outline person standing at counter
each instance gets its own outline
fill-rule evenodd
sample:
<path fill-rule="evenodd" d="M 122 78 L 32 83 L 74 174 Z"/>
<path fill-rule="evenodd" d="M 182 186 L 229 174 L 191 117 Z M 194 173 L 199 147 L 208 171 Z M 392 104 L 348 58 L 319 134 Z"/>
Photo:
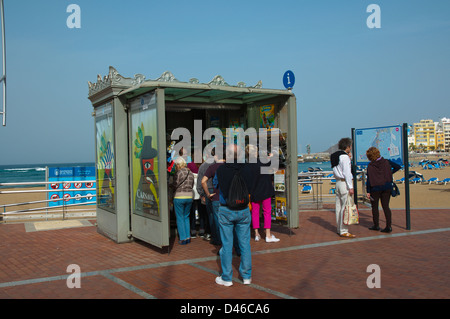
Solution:
<path fill-rule="evenodd" d="M 190 222 L 189 217 L 192 204 L 193 196 L 194 175 L 187 167 L 186 161 L 181 157 L 177 157 L 175 160 L 176 171 L 173 183 L 169 186 L 174 189 L 174 206 L 176 217 L 177 228 L 179 234 L 180 244 L 183 245 L 190 243 Z"/>

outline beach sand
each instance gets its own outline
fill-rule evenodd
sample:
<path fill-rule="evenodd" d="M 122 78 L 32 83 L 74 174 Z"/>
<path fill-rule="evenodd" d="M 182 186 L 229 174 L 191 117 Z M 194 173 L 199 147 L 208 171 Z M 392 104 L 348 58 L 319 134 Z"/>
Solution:
<path fill-rule="evenodd" d="M 413 184 L 410 183 L 410 208 L 450 208 L 450 182 L 447 185 L 431 183 L 433 184 L 425 184 L 421 183 Z M 446 178 L 450 178 L 450 167 L 448 166 L 441 169 L 425 170 L 418 166 L 410 168 L 410 171 L 415 171 L 423 175 L 424 179 L 427 180 L 433 177 L 437 177 L 440 181 Z M 397 184 L 400 191 L 400 196 L 392 197 L 390 203 L 390 208 L 405 208 L 405 184 Z M 334 195 L 329 195 L 329 190 L 335 186 L 328 180 L 323 180 L 322 191 L 324 203 L 334 203 Z M 300 186 L 299 189 L 299 194 L 300 206 L 303 200 L 307 200 L 312 198 L 312 194 L 302 194 Z M 358 195 L 362 195 L 365 188 L 360 180 L 358 182 L 357 187 Z M 404 171 L 400 170 L 394 174 L 394 181 L 404 177 Z M 313 191 L 315 191 L 315 187 L 313 185 Z"/>
<path fill-rule="evenodd" d="M 41 201 L 46 199 L 46 192 L 36 192 L 39 190 L 44 190 L 46 187 L 32 187 L 28 188 L 18 188 L 4 189 L 0 189 L 0 192 L 12 191 L 14 192 L 19 191 L 27 193 L 22 193 L 4 194 L 0 193 L 0 205 L 4 205 L 18 203 L 32 202 L 37 201 Z M 18 206 L 5 207 L 5 211 L 8 212 L 27 209 L 34 208 L 39 208 L 43 207 L 47 205 L 47 203 L 38 203 L 34 204 L 30 204 Z"/>
<path fill-rule="evenodd" d="M 29 188 L 22 188 L 0 189 L 0 205 L 4 205 L 22 203 L 26 203 L 23 205 L 17 205 L 5 207 L 6 208 L 0 207 L 1 212 L 14 213 L 4 220 L 12 222 L 30 219 L 31 215 L 35 217 L 35 219 L 39 220 L 43 218 L 48 219 L 61 219 L 64 213 L 66 219 L 81 218 L 91 218 L 95 212 L 95 206 L 90 205 L 88 206 L 75 206 L 71 207 L 47 209 L 48 202 L 31 203 L 31 202 L 44 201 L 47 199 L 47 192 L 39 190 L 45 190 L 45 187 L 31 187 Z M 30 214 L 27 212 L 18 212 L 33 208 L 35 210 Z M 6 194 L 1 192 L 7 192 L 10 191 L 16 192 L 21 191 L 24 192 Z"/>

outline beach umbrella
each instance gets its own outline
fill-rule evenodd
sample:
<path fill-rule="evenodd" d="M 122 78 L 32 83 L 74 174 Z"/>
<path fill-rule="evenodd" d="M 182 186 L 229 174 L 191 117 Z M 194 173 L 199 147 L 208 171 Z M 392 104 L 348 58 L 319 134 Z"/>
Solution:
<path fill-rule="evenodd" d="M 420 177 L 418 178 L 424 179 L 423 174 L 419 173 L 415 171 L 411 171 L 409 172 L 409 176 L 410 180 L 412 178 Z"/>

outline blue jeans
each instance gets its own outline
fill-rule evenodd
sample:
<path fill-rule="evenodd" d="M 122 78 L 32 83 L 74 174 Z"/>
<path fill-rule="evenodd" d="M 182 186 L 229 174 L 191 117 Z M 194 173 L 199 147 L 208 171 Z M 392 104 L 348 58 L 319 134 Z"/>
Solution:
<path fill-rule="evenodd" d="M 174 198 L 174 206 L 176 217 L 176 222 L 180 240 L 185 240 L 190 238 L 190 222 L 189 217 L 190 211 L 192 204 L 192 199 L 182 199 Z"/>
<path fill-rule="evenodd" d="M 207 201 L 210 201 L 212 210 L 212 223 L 211 227 L 212 237 L 212 243 L 215 245 L 222 245 L 221 241 L 219 224 L 218 217 L 219 209 L 220 205 L 219 201 L 212 201 L 208 198 Z"/>
<path fill-rule="evenodd" d="M 250 279 L 251 277 L 252 264 L 251 259 L 250 232 L 251 214 L 249 208 L 235 211 L 229 209 L 225 206 L 220 206 L 218 216 L 220 228 L 220 234 L 222 242 L 222 247 L 220 251 L 220 255 L 222 272 L 222 280 L 227 281 L 231 281 L 233 272 L 232 267 L 232 256 L 234 233 L 235 232 L 239 246 L 241 255 L 241 258 L 239 270 L 243 279 Z"/>

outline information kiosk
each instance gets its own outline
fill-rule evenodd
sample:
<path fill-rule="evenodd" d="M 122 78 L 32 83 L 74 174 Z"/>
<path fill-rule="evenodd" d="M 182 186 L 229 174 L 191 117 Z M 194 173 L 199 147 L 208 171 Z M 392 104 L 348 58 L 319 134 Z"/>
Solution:
<path fill-rule="evenodd" d="M 98 232 L 119 243 L 137 238 L 160 248 L 169 246 L 171 220 L 168 181 L 172 173 L 168 149 L 183 141 L 173 130 L 187 132 L 191 139 L 188 143 L 192 146 L 190 157 L 197 162 L 198 157 L 194 155 L 194 149 L 204 149 L 214 139 L 206 132 L 210 128 L 217 128 L 216 132 L 223 132 L 223 142 L 231 132 L 245 132 L 248 143 L 255 134 L 259 144 L 266 131 L 270 144 L 278 146 L 276 155 L 281 168 L 273 174 L 276 196 L 273 200 L 273 219 L 283 220 L 289 228 L 297 228 L 299 223 L 297 182 L 297 120 L 295 95 L 289 90 L 262 89 L 261 82 L 251 87 L 240 81 L 236 86 L 228 85 L 221 76 L 216 76 L 210 83 L 200 83 L 195 77 L 187 82 L 178 81 L 169 71 L 164 73 L 156 80 L 147 80 L 140 73 L 129 79 L 122 76 L 111 66 L 107 76 L 98 76 L 96 84 L 89 82 L 89 97 L 94 109 L 96 145 L 97 213 Z M 269 139 L 274 136 L 278 137 L 277 144 Z"/>

